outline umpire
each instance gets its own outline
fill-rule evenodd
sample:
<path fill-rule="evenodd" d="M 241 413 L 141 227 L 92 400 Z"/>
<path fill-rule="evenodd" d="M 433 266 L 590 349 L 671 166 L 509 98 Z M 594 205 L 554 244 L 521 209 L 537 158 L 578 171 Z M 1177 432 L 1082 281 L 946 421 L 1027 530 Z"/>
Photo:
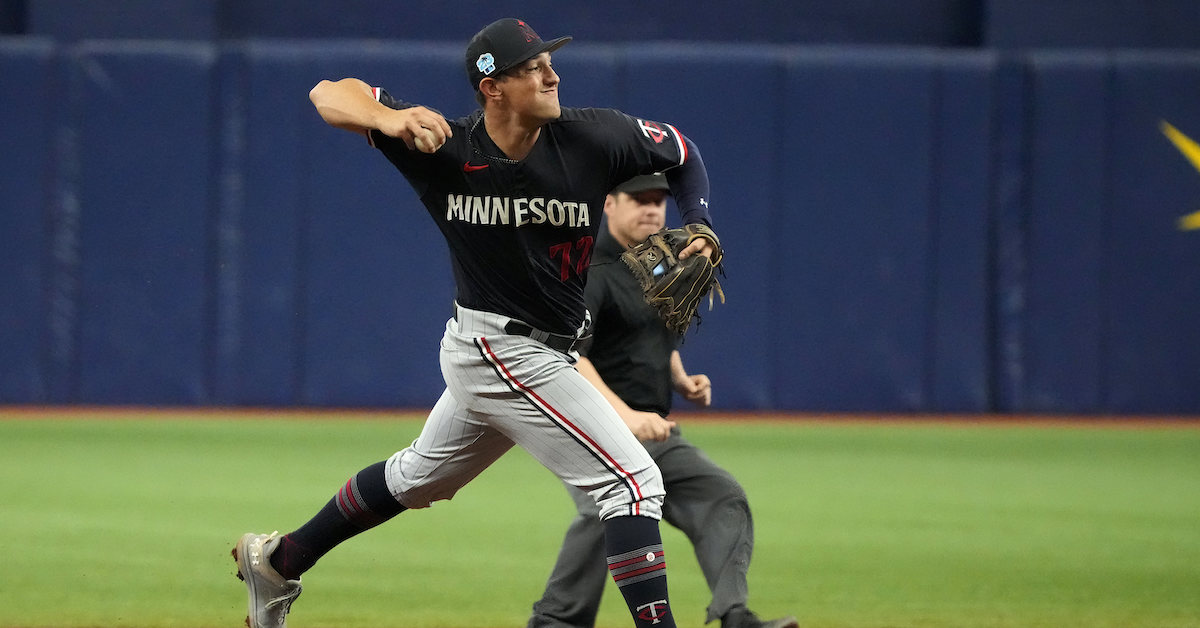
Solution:
<path fill-rule="evenodd" d="M 658 464 L 666 487 L 663 518 L 688 536 L 713 596 L 705 622 L 720 618 L 722 628 L 797 628 L 794 616 L 764 622 L 747 608 L 747 574 L 753 547 L 753 525 L 746 493 L 734 478 L 683 437 L 675 422 L 668 420 L 674 390 L 697 405 L 708 406 L 711 401 L 711 383 L 704 374 L 688 375 L 677 350 L 679 336 L 667 329 L 655 311 L 646 304 L 636 278 L 620 259 L 621 253 L 664 227 L 668 185 L 663 175 L 643 175 L 619 185 L 605 200 L 605 223 L 596 242 L 585 298 L 593 319 L 592 339 L 581 348 L 576 368 L 602 392 Z M 587 493 L 567 485 L 578 512 L 568 529 L 542 598 L 534 604 L 528 628 L 591 628 L 595 623 L 608 573 L 605 556 L 604 532 L 594 500 Z"/>

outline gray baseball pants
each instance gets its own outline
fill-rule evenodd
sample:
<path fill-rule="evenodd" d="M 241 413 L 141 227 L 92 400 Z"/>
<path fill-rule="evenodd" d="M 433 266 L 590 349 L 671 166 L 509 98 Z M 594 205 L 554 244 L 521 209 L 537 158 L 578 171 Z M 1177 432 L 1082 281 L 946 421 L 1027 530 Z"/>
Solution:
<path fill-rule="evenodd" d="M 619 516 L 641 516 L 660 520 L 663 486 L 656 464 L 599 391 L 574 369 L 569 357 L 527 337 L 504 332 L 508 317 L 458 307 L 455 319 L 449 320 L 441 344 L 440 359 L 447 388 L 432 410 L 419 437 L 410 446 L 388 458 L 385 475 L 390 492 L 407 508 L 423 508 L 435 501 L 448 499 L 516 444 L 522 447 L 563 481 L 587 493 L 603 519 Z"/>

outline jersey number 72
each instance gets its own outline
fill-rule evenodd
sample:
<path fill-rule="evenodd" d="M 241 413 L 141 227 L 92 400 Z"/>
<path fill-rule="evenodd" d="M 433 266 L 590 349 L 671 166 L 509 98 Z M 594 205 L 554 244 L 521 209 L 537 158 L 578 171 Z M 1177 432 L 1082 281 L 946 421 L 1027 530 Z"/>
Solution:
<path fill-rule="evenodd" d="M 549 251 L 551 258 L 560 258 L 560 277 L 563 282 L 569 280 L 572 269 L 577 276 L 582 276 L 590 263 L 594 240 L 592 236 L 585 236 L 574 242 L 564 242 L 550 246 Z"/>

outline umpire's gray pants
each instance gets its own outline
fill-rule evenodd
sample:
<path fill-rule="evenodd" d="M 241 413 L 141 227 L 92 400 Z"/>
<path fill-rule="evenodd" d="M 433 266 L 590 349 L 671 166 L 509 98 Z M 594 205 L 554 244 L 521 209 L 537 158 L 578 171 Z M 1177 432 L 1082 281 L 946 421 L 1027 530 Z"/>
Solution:
<path fill-rule="evenodd" d="M 734 606 L 745 605 L 748 595 L 747 574 L 753 547 L 753 524 L 746 494 L 735 478 L 680 435 L 677 427 L 666 441 L 643 443 L 658 465 L 666 488 L 663 519 L 683 532 L 692 543 L 698 562 L 713 596 L 707 611 L 706 623 L 721 617 Z M 557 560 L 542 598 L 534 604 L 528 628 L 591 628 L 594 624 L 608 576 L 605 553 L 604 528 L 598 517 L 596 503 L 587 493 L 566 485 L 578 512 L 567 531 Z"/>

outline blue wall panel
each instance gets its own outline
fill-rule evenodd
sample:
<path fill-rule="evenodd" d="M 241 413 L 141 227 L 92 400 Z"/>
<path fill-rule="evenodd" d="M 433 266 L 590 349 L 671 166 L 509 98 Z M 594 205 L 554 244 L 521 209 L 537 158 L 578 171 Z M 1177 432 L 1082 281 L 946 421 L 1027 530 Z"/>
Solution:
<path fill-rule="evenodd" d="M 775 269 L 776 301 L 771 311 L 792 316 L 775 340 L 774 372 L 779 407 L 810 410 L 918 409 L 926 404 L 925 372 L 930 358 L 926 341 L 930 316 L 930 256 L 933 243 L 930 223 L 935 56 L 931 53 L 816 51 L 799 53 L 790 60 L 784 97 L 789 109 L 783 132 L 785 149 L 775 172 L 782 198 L 774 242 L 779 258 Z"/>
<path fill-rule="evenodd" d="M 47 203 L 50 193 L 55 103 L 53 85 L 54 49 L 48 41 L 0 42 L 0 102 L 4 103 L 0 128 L 0 145 L 11 158 L 5 160 L 0 170 L 0 281 L 0 372 L 0 401 L 27 402 L 44 401 L 46 393 L 44 350 L 47 326 L 45 295 L 47 251 Z"/>
<path fill-rule="evenodd" d="M 1200 331 L 1191 323 L 1200 307 L 1200 234 L 1180 221 L 1200 210 L 1200 117 L 1200 53 L 1047 53 L 1016 55 L 934 50 L 595 44 L 575 42 L 555 55 L 567 106 L 608 106 L 671 122 L 698 142 L 711 173 L 714 221 L 729 250 L 726 303 L 707 315 L 682 348 L 689 368 L 713 376 L 718 408 L 838 411 L 1200 412 Z M 0 70 L 5 75 L 0 138 L 10 150 L 0 174 L 5 211 L 0 218 L 0 353 L 0 402 L 426 407 L 443 389 L 435 353 L 453 294 L 445 244 L 402 176 L 362 139 L 323 124 L 306 95 L 319 79 L 356 76 L 456 118 L 474 109 L 458 44 L 356 41 L 231 43 L 219 46 L 95 41 L 78 46 L 27 40 L 0 42 Z M 1164 122 L 1179 130 L 1178 145 L 1164 135 Z"/>
<path fill-rule="evenodd" d="M 934 119 L 934 169 L 930 179 L 934 216 L 933 220 L 932 319 L 930 332 L 929 399 L 925 405 L 931 410 L 958 412 L 990 410 L 992 353 L 990 340 L 991 286 L 989 281 L 991 180 L 995 152 L 993 139 L 997 58 L 989 53 L 966 53 L 939 57 Z"/>
<path fill-rule="evenodd" d="M 1168 122 L 1193 142 L 1200 141 L 1200 52 L 1174 55 L 1119 55 L 1113 60 L 1109 119 L 1112 126 L 1109 234 L 1106 249 L 1106 291 L 1103 304 L 1108 314 L 1106 331 L 1108 411 L 1121 412 L 1151 412 L 1182 413 L 1200 411 L 1200 296 L 1200 230 L 1180 230 L 1180 218 L 1200 210 L 1200 164 L 1189 160 L 1160 130 L 1161 122 Z"/>
<path fill-rule="evenodd" d="M 22 34 L 26 32 L 25 27 L 26 0 L 0 0 L 0 35 L 15 34 Z"/>
<path fill-rule="evenodd" d="M 1028 171 L 1028 214 L 1024 282 L 1027 288 L 1023 305 L 1025 398 L 1016 410 L 1035 411 L 1099 411 L 1104 404 L 1103 371 L 1105 365 L 1103 296 L 1106 219 L 1111 191 L 1108 185 L 1109 168 L 1107 71 L 1104 57 L 1096 55 L 1065 55 L 1045 54 L 1030 59 L 1032 125 Z"/>
<path fill-rule="evenodd" d="M 555 0 L 476 0 L 448 3 L 437 0 L 408 0 L 401 5 L 384 2 L 313 0 L 300 3 L 289 0 L 240 0 L 223 4 L 221 20 L 223 34 L 234 37 L 337 37 L 453 40 L 463 46 L 473 33 L 496 18 L 524 17 L 544 38 L 569 34 L 584 42 L 614 41 L 677 40 L 735 42 L 809 43 L 816 42 L 939 45 L 970 45 L 978 42 L 980 34 L 980 9 L 978 3 L 959 0 L 909 0 L 903 3 L 882 3 L 871 0 L 809 0 L 805 2 L 753 3 L 730 3 L 723 0 L 664 0 L 654 3 L 620 0 L 598 3 L 565 3 Z"/>
<path fill-rule="evenodd" d="M 1001 55 L 995 74 L 994 134 L 991 207 L 989 218 L 990 242 L 989 279 L 992 303 L 989 323 L 992 360 L 992 409 L 1003 413 L 1023 408 L 1026 384 L 1024 359 L 1025 337 L 1023 328 L 1026 296 L 1025 245 L 1029 211 L 1028 176 L 1030 124 L 1028 112 L 1029 72 L 1025 62 L 1014 55 Z"/>
<path fill-rule="evenodd" d="M 1200 46 L 1200 4 L 1192 0 L 1106 0 L 1102 2 L 1085 2 L 1078 0 L 986 0 L 987 9 L 983 40 L 984 45 L 1002 47 L 1079 48 L 1088 47 L 1100 49 L 1119 48 L 1193 48 Z"/>
<path fill-rule="evenodd" d="M 200 39 L 208 40 L 216 36 L 220 15 L 218 10 L 221 0 L 172 0 L 166 3 L 156 0 L 123 0 L 115 3 L 95 2 L 88 0 L 26 0 L 27 33 L 67 40 L 91 38 Z"/>
<path fill-rule="evenodd" d="M 78 401 L 93 403 L 202 403 L 208 401 L 207 362 L 209 218 L 213 160 L 212 143 L 216 127 L 212 99 L 212 71 L 216 57 L 212 47 L 163 44 L 96 43 L 79 47 L 72 56 L 72 78 L 78 94 L 78 125 L 81 271 Z"/>
<path fill-rule="evenodd" d="M 783 244 L 775 227 L 779 205 L 774 168 L 782 150 L 778 134 L 782 109 L 782 56 L 757 47 L 698 49 L 680 46 L 647 46 L 630 56 L 624 86 L 627 114 L 671 123 L 697 144 L 710 176 L 711 189 L 710 208 L 716 230 L 728 252 L 724 282 L 728 301 L 709 312 L 704 304 L 701 323 L 692 329 L 680 350 L 689 371 L 708 373 L 714 381 L 714 404 L 719 407 L 763 408 L 771 405 L 773 378 L 769 361 L 775 336 L 787 332 L 796 323 L 775 309 L 766 271 L 772 264 L 773 248 L 764 243 Z M 668 224 L 679 225 L 678 213 L 671 213 Z M 720 90 L 724 97 L 712 98 L 713 90 Z"/>
<path fill-rule="evenodd" d="M 226 277 L 222 308 L 229 310 L 227 328 L 221 339 L 229 346 L 221 352 L 216 386 L 225 401 L 238 404 L 297 404 L 303 363 L 302 332 L 306 313 L 303 306 L 302 216 L 307 206 L 307 183 L 301 154 L 307 138 L 300 130 L 314 118 L 306 95 L 312 84 L 310 73 L 295 60 L 302 47 L 249 44 L 236 50 L 240 99 L 232 99 L 224 116 L 228 134 L 240 139 L 240 149 L 231 150 L 230 157 L 238 160 L 231 168 L 238 187 L 223 198 L 221 227 L 235 237 L 222 251 L 222 277 Z"/>
<path fill-rule="evenodd" d="M 626 92 L 628 84 L 624 77 L 632 52 L 630 47 L 621 45 L 598 45 L 573 41 L 554 53 L 552 59 L 553 66 L 560 77 L 559 93 L 561 105 L 571 107 L 600 107 L 626 109 Z"/>
<path fill-rule="evenodd" d="M 403 176 L 364 139 L 326 125 L 313 110 L 298 131 L 309 138 L 304 150 L 309 211 L 305 243 L 308 326 L 305 341 L 306 375 L 302 401 L 320 405 L 390 405 L 431 407 L 444 388 L 438 361 L 438 343 L 452 309 L 453 293 L 449 257 L 443 238 Z M 308 64 L 315 78 L 357 77 L 388 90 L 392 95 L 439 110 L 452 120 L 476 108 L 458 47 L 411 45 L 364 49 L 356 45 L 319 47 Z"/>

